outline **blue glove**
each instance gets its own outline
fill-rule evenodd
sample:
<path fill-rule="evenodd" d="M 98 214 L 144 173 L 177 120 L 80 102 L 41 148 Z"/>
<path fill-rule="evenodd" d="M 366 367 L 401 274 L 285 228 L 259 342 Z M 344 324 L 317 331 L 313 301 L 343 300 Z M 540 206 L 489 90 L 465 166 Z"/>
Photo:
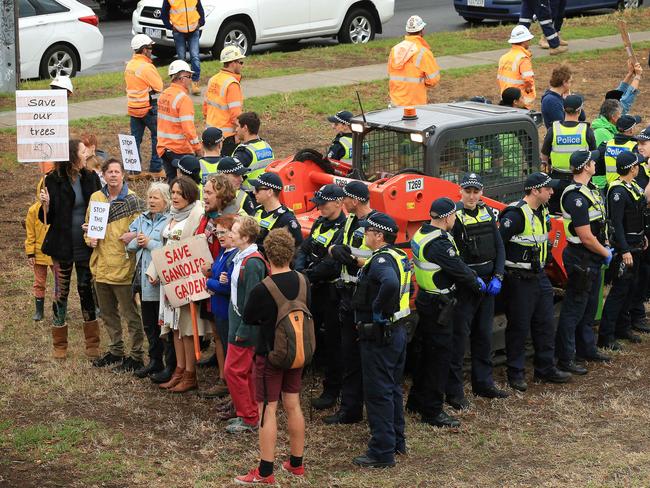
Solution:
<path fill-rule="evenodd" d="M 608 252 L 608 256 L 604 257 L 603 260 L 605 266 L 608 266 L 611 262 L 613 258 L 613 253 L 611 248 L 607 247 L 606 248 Z"/>
<path fill-rule="evenodd" d="M 381 313 L 377 313 L 373 312 L 372 317 L 372 319 L 373 323 L 380 324 L 387 324 L 389 321 L 383 317 Z"/>
<path fill-rule="evenodd" d="M 499 294 L 501 290 L 502 287 L 502 283 L 500 279 L 496 277 L 493 277 L 489 283 L 487 287 L 487 294 L 491 296 L 495 296 Z"/>
<path fill-rule="evenodd" d="M 484 281 L 479 277 L 477 277 L 477 283 L 479 287 L 479 290 L 481 293 L 486 291 L 486 285 Z"/>

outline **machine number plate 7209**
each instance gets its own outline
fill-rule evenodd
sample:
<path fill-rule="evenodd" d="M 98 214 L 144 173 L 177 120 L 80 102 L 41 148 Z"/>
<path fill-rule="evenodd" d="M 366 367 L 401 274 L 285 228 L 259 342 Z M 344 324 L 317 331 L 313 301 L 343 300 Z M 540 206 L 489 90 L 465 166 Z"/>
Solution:
<path fill-rule="evenodd" d="M 424 186 L 424 179 L 422 178 L 416 178 L 418 179 L 407 180 L 406 183 L 406 192 L 410 192 L 422 190 Z"/>

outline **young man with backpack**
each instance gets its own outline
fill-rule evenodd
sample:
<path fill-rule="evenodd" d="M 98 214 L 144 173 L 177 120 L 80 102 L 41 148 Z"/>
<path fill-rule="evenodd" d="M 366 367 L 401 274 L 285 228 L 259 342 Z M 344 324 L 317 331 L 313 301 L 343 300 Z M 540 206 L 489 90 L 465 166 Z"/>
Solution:
<path fill-rule="evenodd" d="M 261 419 L 259 431 L 260 464 L 245 475 L 236 477 L 235 482 L 241 484 L 274 484 L 273 470 L 277 432 L 276 412 L 280 393 L 287 418 L 290 448 L 290 458 L 282 463 L 282 469 L 295 476 L 303 476 L 305 471 L 302 460 L 304 448 L 305 426 L 300 403 L 301 379 L 303 368 L 311 359 L 315 346 L 315 337 L 313 320 L 309 312 L 310 298 L 309 282 L 304 275 L 289 268 L 294 254 L 294 239 L 286 229 L 275 229 L 270 232 L 264 241 L 264 248 L 271 267 L 271 274 L 251 290 L 243 315 L 244 320 L 248 323 L 260 326 L 256 348 L 255 373 L 256 398 Z"/>

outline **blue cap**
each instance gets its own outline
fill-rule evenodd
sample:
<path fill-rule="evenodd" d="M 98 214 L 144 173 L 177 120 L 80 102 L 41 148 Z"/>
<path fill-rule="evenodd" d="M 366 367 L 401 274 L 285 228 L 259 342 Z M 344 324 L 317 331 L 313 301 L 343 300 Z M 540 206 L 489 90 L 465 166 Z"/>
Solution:
<path fill-rule="evenodd" d="M 345 196 L 364 202 L 368 201 L 370 197 L 368 186 L 364 183 L 360 181 L 354 180 L 347 183 L 343 189 Z"/>
<path fill-rule="evenodd" d="M 616 121 L 616 127 L 620 132 L 624 132 L 629 130 L 642 121 L 641 117 L 637 115 L 636 116 L 628 115 L 623 115 Z"/>
<path fill-rule="evenodd" d="M 352 112 L 346 111 L 339 111 L 334 115 L 328 116 L 327 120 L 332 123 L 340 123 L 350 125 L 353 116 Z"/>
<path fill-rule="evenodd" d="M 382 231 L 396 234 L 399 229 L 394 219 L 388 215 L 380 212 L 376 212 L 366 219 L 360 222 L 358 226 L 365 228 L 374 228 Z"/>
<path fill-rule="evenodd" d="M 597 150 L 592 151 L 586 150 L 578 150 L 571 154 L 569 162 L 571 167 L 577 170 L 581 170 L 588 162 L 592 161 L 596 161 L 600 156 L 600 152 Z"/>
<path fill-rule="evenodd" d="M 641 162 L 637 154 L 630 151 L 622 151 L 617 155 L 616 160 L 616 168 L 618 173 L 628 169 Z"/>
<path fill-rule="evenodd" d="M 560 181 L 556 179 L 553 179 L 547 174 L 543 172 L 536 172 L 531 174 L 526 178 L 524 186 L 525 190 L 539 189 L 545 187 L 555 188 Z"/>
<path fill-rule="evenodd" d="M 191 178 L 198 183 L 202 182 L 200 176 L 201 170 L 200 162 L 198 158 L 192 155 L 185 155 L 180 158 L 172 160 L 172 166 L 177 168 L 181 173 L 182 175 L 187 176 Z"/>
<path fill-rule="evenodd" d="M 584 100 L 582 96 L 576 94 L 572 94 L 567 96 L 563 101 L 563 105 L 564 109 L 570 109 L 576 111 L 582 108 L 583 104 L 584 104 Z"/>
<path fill-rule="evenodd" d="M 220 159 L 217 166 L 217 173 L 230 174 L 234 174 L 242 176 L 249 172 L 249 169 L 245 167 L 241 161 L 235 158 L 227 156 Z"/>
<path fill-rule="evenodd" d="M 449 198 L 445 197 L 441 197 L 433 201 L 430 208 L 430 216 L 433 218 L 444 218 L 456 212 L 457 208 L 455 202 Z"/>
<path fill-rule="evenodd" d="M 482 190 L 484 185 L 483 184 L 480 175 L 473 173 L 467 173 L 462 176 L 460 183 L 460 188 L 467 188 L 472 187 L 477 189 Z"/>
<path fill-rule="evenodd" d="M 333 201 L 338 201 L 342 199 L 345 195 L 342 188 L 335 184 L 328 184 L 322 186 L 315 194 L 313 198 L 309 200 L 317 205 L 322 205 L 328 202 Z"/>
<path fill-rule="evenodd" d="M 265 172 L 260 175 L 257 179 L 250 180 L 250 184 L 256 189 L 262 186 L 273 189 L 279 191 L 283 191 L 283 184 L 281 178 L 275 173 Z"/>
<path fill-rule="evenodd" d="M 223 141 L 224 140 L 223 133 L 219 128 L 214 127 L 206 128 L 202 134 L 202 143 L 207 146 L 214 146 Z"/>
<path fill-rule="evenodd" d="M 637 141 L 646 141 L 650 140 L 650 126 L 645 129 L 639 134 L 635 137 Z"/>

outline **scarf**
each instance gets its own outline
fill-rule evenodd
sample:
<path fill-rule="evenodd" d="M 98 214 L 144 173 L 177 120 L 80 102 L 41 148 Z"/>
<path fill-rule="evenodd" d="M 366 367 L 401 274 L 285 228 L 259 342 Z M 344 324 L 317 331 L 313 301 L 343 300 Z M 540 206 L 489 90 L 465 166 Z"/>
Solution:
<path fill-rule="evenodd" d="M 177 209 L 172 206 L 170 210 L 170 215 L 172 219 L 176 222 L 180 222 L 188 218 L 191 212 L 194 208 L 197 202 L 196 201 L 191 204 L 187 205 L 184 209 Z"/>
<path fill-rule="evenodd" d="M 243 260 L 248 256 L 256 252 L 258 249 L 257 245 L 254 243 L 245 249 L 240 251 L 234 256 L 233 261 L 234 266 L 231 277 L 231 302 L 236 313 L 241 317 L 241 314 L 237 307 L 237 290 L 239 277 Z"/>

